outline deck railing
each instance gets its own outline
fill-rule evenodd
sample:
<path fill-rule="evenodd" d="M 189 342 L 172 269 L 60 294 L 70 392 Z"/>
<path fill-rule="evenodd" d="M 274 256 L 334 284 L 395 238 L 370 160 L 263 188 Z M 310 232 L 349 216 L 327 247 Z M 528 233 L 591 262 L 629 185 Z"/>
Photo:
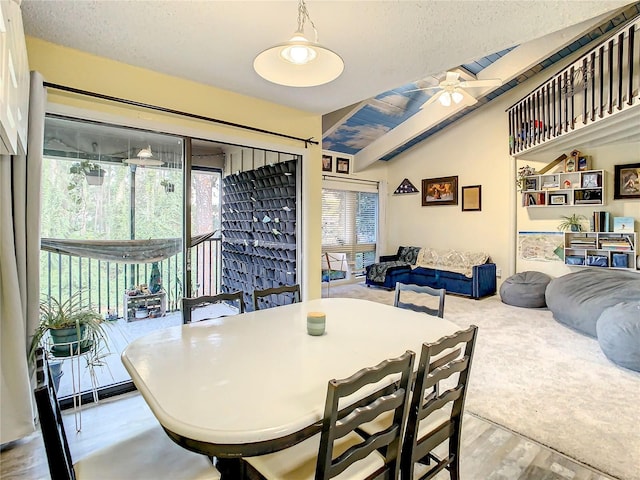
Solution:
<path fill-rule="evenodd" d="M 640 27 L 640 20 L 636 18 L 536 89 L 507 110 L 508 114 L 510 141 L 510 153 L 514 155 L 581 127 L 608 117 L 637 104 L 640 84 L 640 37 L 637 32 Z"/>
<path fill-rule="evenodd" d="M 43 295 L 63 300 L 79 290 L 83 293 L 82 302 L 87 301 L 97 309 L 101 314 L 121 317 L 123 313 L 123 299 L 126 290 L 141 284 L 148 284 L 151 273 L 151 263 L 125 264 L 67 255 L 41 250 L 41 281 L 40 290 Z M 213 295 L 221 292 L 221 239 L 207 239 L 191 249 L 192 287 L 192 296 Z M 180 300 L 184 295 L 182 282 L 183 274 L 183 254 L 179 253 L 158 263 L 163 287 L 167 296 L 167 310 L 177 310 L 180 306 Z"/>

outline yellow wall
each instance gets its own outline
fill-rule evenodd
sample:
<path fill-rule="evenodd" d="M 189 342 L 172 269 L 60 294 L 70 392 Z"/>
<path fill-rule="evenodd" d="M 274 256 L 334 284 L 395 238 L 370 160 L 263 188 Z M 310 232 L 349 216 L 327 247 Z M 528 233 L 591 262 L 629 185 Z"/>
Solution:
<path fill-rule="evenodd" d="M 303 138 L 322 139 L 321 116 L 144 69 L 78 51 L 27 36 L 27 46 L 30 70 L 39 71 L 48 82 L 223 120 Z M 86 118 L 113 122 L 122 125 L 135 126 L 219 141 L 303 155 L 302 170 L 303 203 L 301 211 L 302 227 L 301 283 L 304 287 L 303 295 L 309 299 L 320 296 L 320 222 L 312 220 L 320 218 L 321 207 L 319 201 L 321 189 L 321 145 L 311 145 L 306 150 L 301 142 L 181 117 L 65 93 L 48 89 L 49 112 L 73 114 Z"/>

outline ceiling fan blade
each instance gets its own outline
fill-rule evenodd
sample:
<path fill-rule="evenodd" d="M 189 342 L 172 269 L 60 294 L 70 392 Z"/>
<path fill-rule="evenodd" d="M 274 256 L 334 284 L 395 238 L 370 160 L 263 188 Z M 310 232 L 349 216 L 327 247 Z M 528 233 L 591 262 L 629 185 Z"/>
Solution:
<path fill-rule="evenodd" d="M 426 87 L 409 90 L 407 90 L 401 93 L 407 93 L 419 91 L 423 91 L 435 89 L 439 89 L 442 87 L 438 86 L 429 86 L 431 87 Z"/>
<path fill-rule="evenodd" d="M 479 101 L 477 99 L 463 89 L 457 89 L 456 91 L 460 93 L 464 96 L 467 101 L 469 106 L 475 104 Z"/>
<path fill-rule="evenodd" d="M 427 100 L 420 108 L 423 108 L 436 101 L 444 92 L 443 90 L 440 91 L 436 93 Z"/>
<path fill-rule="evenodd" d="M 446 75 L 445 81 L 448 82 L 457 82 L 459 78 L 459 74 L 455 72 L 447 72 Z"/>
<path fill-rule="evenodd" d="M 489 87 L 494 86 L 498 86 L 502 85 L 502 81 L 499 79 L 488 79 L 486 80 L 480 80 L 462 81 L 458 86 L 464 88 Z"/>

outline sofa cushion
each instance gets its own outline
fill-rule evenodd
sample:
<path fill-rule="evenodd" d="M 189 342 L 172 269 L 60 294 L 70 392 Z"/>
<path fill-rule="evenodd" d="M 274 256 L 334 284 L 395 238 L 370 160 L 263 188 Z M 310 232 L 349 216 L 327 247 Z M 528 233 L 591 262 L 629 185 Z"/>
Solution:
<path fill-rule="evenodd" d="M 622 302 L 604 310 L 597 321 L 596 326 L 598 341 L 602 350 L 609 359 L 618 365 L 640 372 L 640 300 L 627 302 Z"/>
<path fill-rule="evenodd" d="M 418 256 L 416 267 L 430 268 L 462 274 L 471 279 L 473 272 L 473 266 L 487 263 L 489 256 L 483 252 L 464 252 L 453 250 L 439 250 L 428 248 L 422 248 Z"/>
<path fill-rule="evenodd" d="M 602 312 L 607 308 L 626 301 L 640 301 L 640 275 L 630 272 L 600 268 L 589 268 L 553 279 L 547 286 L 545 294 L 547 306 L 552 312 L 555 319 L 564 324 L 581 332 L 593 337 L 597 336 L 596 324 Z"/>

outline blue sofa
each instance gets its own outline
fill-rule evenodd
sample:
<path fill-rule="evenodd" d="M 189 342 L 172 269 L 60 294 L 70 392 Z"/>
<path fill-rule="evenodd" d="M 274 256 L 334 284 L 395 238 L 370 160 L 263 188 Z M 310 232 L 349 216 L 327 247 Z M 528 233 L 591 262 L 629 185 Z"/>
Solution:
<path fill-rule="evenodd" d="M 399 247 L 397 255 L 380 256 L 380 263 L 366 267 L 366 286 L 378 286 L 389 289 L 394 289 L 397 282 L 427 286 L 446 289 L 447 293 L 453 293 L 477 299 L 487 296 L 496 294 L 497 285 L 496 278 L 496 265 L 488 260 L 484 264 L 472 266 L 472 276 L 468 277 L 463 274 L 436 268 L 417 267 L 411 268 L 415 263 L 415 257 L 413 262 L 403 254 L 406 248 L 418 248 L 416 247 Z M 374 279 L 369 275 L 377 269 L 379 273 L 384 271 L 384 278 Z"/>

